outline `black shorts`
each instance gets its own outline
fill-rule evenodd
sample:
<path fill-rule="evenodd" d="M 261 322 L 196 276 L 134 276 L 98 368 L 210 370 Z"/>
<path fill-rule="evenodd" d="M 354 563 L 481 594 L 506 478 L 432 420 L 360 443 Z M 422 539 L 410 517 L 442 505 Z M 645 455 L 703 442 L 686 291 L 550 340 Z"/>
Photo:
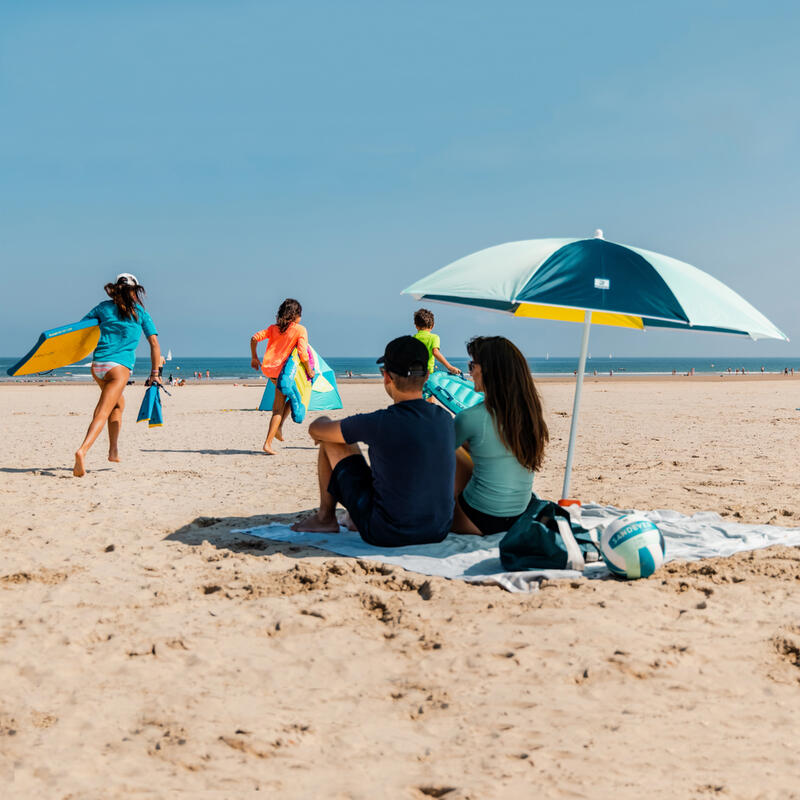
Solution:
<path fill-rule="evenodd" d="M 508 531 L 521 514 L 514 515 L 506 517 L 499 517 L 482 512 L 470 506 L 463 496 L 463 492 L 459 494 L 457 501 L 463 511 L 467 517 L 478 529 L 484 535 L 488 535 Z"/>
<path fill-rule="evenodd" d="M 374 503 L 374 493 L 372 472 L 363 455 L 359 454 L 353 454 L 339 461 L 334 468 L 328 486 L 328 491 L 334 498 L 338 502 L 346 508 L 353 522 L 364 540 L 370 542 L 370 525 Z"/>

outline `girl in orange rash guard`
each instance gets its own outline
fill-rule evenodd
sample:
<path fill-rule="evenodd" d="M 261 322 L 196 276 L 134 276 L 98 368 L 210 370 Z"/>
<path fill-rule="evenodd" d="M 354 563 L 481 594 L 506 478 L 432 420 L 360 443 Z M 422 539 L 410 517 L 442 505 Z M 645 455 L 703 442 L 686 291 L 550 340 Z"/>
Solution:
<path fill-rule="evenodd" d="M 300 324 L 302 308 L 299 302 L 294 299 L 288 298 L 281 303 L 276 316 L 276 323 L 254 334 L 250 339 L 251 353 L 251 364 L 254 369 L 260 369 L 267 378 L 272 380 L 275 385 L 275 396 L 267 436 L 263 446 L 264 453 L 275 455 L 272 445 L 274 437 L 283 442 L 282 431 L 282 424 L 289 410 L 289 403 L 278 387 L 278 377 L 284 364 L 288 359 L 293 349 L 297 348 L 298 354 L 310 380 L 315 376 L 309 363 L 308 346 L 308 335 L 305 327 Z M 257 353 L 257 343 L 266 339 L 268 340 L 263 362 L 259 361 Z"/>

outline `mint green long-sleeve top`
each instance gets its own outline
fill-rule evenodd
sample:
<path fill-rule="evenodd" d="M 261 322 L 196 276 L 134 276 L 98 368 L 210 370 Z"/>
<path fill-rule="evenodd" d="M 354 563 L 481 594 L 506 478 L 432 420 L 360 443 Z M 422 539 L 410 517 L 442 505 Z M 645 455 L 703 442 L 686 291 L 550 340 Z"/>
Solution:
<path fill-rule="evenodd" d="M 468 443 L 474 467 L 472 477 L 463 491 L 464 498 L 474 509 L 496 516 L 510 516 L 522 513 L 526 508 L 531 498 L 533 479 L 533 473 L 518 462 L 512 452 L 506 448 L 500 440 L 493 420 L 483 402 L 457 414 L 455 418 L 456 447 Z"/>

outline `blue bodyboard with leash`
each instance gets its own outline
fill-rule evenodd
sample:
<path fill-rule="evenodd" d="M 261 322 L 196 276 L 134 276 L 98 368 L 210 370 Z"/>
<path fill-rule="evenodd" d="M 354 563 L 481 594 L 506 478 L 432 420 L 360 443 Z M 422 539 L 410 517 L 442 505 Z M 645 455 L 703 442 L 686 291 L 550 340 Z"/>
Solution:
<path fill-rule="evenodd" d="M 423 397 L 427 398 L 432 396 L 446 408 L 454 414 L 484 402 L 484 394 L 475 390 L 473 382 L 462 377 L 441 371 L 432 372 L 423 387 Z"/>

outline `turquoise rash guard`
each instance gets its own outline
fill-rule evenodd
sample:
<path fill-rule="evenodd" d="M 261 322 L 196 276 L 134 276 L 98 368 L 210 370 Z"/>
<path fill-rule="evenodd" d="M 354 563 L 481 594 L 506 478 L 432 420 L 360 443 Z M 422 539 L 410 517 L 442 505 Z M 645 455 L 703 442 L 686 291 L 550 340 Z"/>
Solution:
<path fill-rule="evenodd" d="M 158 334 L 156 328 L 148 312 L 139 303 L 135 307 L 139 319 L 123 319 L 113 301 L 109 300 L 100 303 L 87 313 L 83 319 L 96 319 L 101 331 L 99 341 L 93 355 L 93 360 L 97 362 L 115 362 L 132 370 L 135 363 L 135 352 L 142 333 L 147 337 Z"/>

